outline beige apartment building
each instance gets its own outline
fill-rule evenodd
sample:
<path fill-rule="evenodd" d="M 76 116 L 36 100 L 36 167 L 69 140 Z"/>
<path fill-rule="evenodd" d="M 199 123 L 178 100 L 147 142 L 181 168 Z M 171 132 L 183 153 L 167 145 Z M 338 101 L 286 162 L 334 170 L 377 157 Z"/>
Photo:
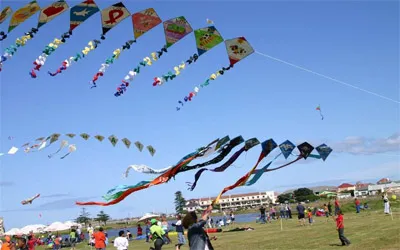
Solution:
<path fill-rule="evenodd" d="M 249 208 L 253 208 L 258 207 L 262 205 L 267 205 L 271 203 L 275 203 L 278 194 L 273 191 L 267 191 L 265 192 L 258 192 L 241 194 L 227 195 L 221 197 L 220 202 L 221 209 L 228 209 Z M 187 201 L 186 206 L 184 210 L 191 211 L 199 210 L 203 210 L 207 208 L 212 202 L 216 197 L 207 197 L 205 198 L 191 199 Z"/>

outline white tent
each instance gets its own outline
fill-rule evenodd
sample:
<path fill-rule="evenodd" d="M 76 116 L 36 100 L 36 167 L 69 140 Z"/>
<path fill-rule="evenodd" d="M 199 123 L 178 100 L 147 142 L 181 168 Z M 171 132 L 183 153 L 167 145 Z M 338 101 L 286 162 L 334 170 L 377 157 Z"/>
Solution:
<path fill-rule="evenodd" d="M 139 219 L 138 222 L 144 221 L 154 218 L 159 218 L 160 216 L 161 215 L 147 213 Z"/>
<path fill-rule="evenodd" d="M 71 228 L 63 223 L 59 222 L 55 222 L 53 223 L 44 229 L 44 231 L 51 232 L 57 231 L 61 231 L 70 229 Z"/>
<path fill-rule="evenodd" d="M 32 231 L 34 233 L 38 233 L 42 231 L 43 231 L 43 229 L 47 226 L 39 224 L 34 224 L 36 225 L 30 225 L 26 226 L 21 229 L 20 228 L 20 233 L 24 234 L 28 234 Z"/>
<path fill-rule="evenodd" d="M 16 228 L 12 228 L 12 229 L 6 232 L 5 231 L 5 235 L 7 235 L 11 236 L 21 234 L 20 229 Z"/>
<path fill-rule="evenodd" d="M 71 221 L 68 221 L 64 222 L 64 225 L 68 226 L 69 228 L 74 227 L 78 227 L 81 225 L 79 224 Z"/>

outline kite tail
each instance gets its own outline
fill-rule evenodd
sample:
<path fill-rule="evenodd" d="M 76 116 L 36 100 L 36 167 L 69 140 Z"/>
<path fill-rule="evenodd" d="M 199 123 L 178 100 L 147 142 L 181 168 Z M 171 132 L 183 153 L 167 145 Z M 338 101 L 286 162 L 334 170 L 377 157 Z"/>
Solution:
<path fill-rule="evenodd" d="M 107 202 L 76 202 L 76 205 L 83 206 L 97 205 L 98 206 L 107 206 L 114 205 L 120 202 L 130 195 L 131 194 L 138 191 L 149 187 L 150 183 L 149 181 L 149 183 L 138 187 L 132 188 L 129 189 L 125 191 L 121 191 L 117 193 L 112 197 L 115 198 L 111 201 Z"/>
<path fill-rule="evenodd" d="M 190 189 L 188 190 L 192 191 L 194 190 L 200 177 L 203 172 L 207 170 L 215 172 L 223 172 L 233 164 L 246 149 L 247 148 L 243 147 L 242 148 L 233 154 L 230 159 L 227 160 L 224 164 L 219 167 L 212 169 L 200 169 L 195 175 L 195 180 Z"/>
<path fill-rule="evenodd" d="M 72 153 L 70 152 L 68 152 L 68 153 L 60 158 L 60 159 L 64 159 L 65 158 Z"/>
<path fill-rule="evenodd" d="M 166 74 L 165 74 L 160 77 L 155 77 L 154 79 L 153 86 L 156 86 L 161 85 L 169 80 L 173 80 L 175 78 L 179 75 L 180 75 L 181 70 L 185 69 L 187 65 L 189 65 L 197 61 L 197 60 L 199 56 L 196 54 L 195 54 L 185 61 L 187 62 L 183 62 L 179 65 L 174 67 L 175 74 L 170 71 Z"/>
<path fill-rule="evenodd" d="M 41 55 L 33 62 L 34 66 L 29 73 L 32 78 L 37 78 L 37 75 L 35 71 L 40 71 L 40 69 L 45 63 L 47 59 L 47 57 L 51 55 L 59 46 L 60 45 L 66 42 L 66 39 L 69 39 L 72 34 L 72 31 L 68 31 L 70 32 L 65 32 L 61 37 L 61 39 L 56 38 L 46 46 Z"/>
<path fill-rule="evenodd" d="M 168 52 L 167 50 L 167 46 L 165 45 L 160 51 L 152 52 L 150 56 L 151 57 L 146 57 L 141 61 L 137 67 L 130 71 L 129 72 L 125 77 L 121 84 L 117 87 L 117 91 L 114 94 L 115 97 L 118 97 L 122 95 L 126 92 L 126 89 L 129 85 L 128 81 L 130 82 L 134 79 L 136 75 L 140 73 L 141 66 L 142 67 L 151 66 L 151 65 L 159 59 L 160 59 L 163 54 Z M 157 79 L 154 80 L 157 81 Z"/>
<path fill-rule="evenodd" d="M 62 64 L 57 71 L 53 73 L 49 72 L 48 72 L 51 76 L 55 76 L 62 72 L 63 71 L 68 69 L 71 65 L 73 61 L 76 62 L 81 59 L 88 55 L 89 52 L 95 50 L 101 42 L 98 40 L 95 39 L 88 42 L 88 46 L 86 46 L 82 51 L 81 50 L 82 54 L 78 53 L 77 54 L 75 57 L 71 57 L 68 59 L 63 61 Z"/>
<path fill-rule="evenodd" d="M 3 32 L 5 31 L 0 31 L 0 41 L 2 41 L 6 39 L 7 37 L 7 33 Z"/>
<path fill-rule="evenodd" d="M 97 73 L 93 76 L 92 83 L 93 84 L 92 88 L 95 87 L 96 87 L 96 81 L 100 78 L 98 77 L 103 76 L 109 66 L 114 63 L 115 60 L 119 58 L 120 54 L 125 50 L 129 50 L 132 44 L 137 42 L 135 41 L 137 40 L 129 40 L 121 47 L 113 51 L 113 55 L 106 60 L 105 63 L 101 64 L 101 66 Z"/>
<path fill-rule="evenodd" d="M 260 179 L 263 174 L 274 161 L 282 155 L 282 153 L 279 153 L 277 156 L 262 168 L 260 170 L 256 170 L 252 179 L 248 180 L 244 185 L 245 186 L 250 186 L 257 182 Z M 290 163 L 291 164 L 295 162 Z"/>
<path fill-rule="evenodd" d="M 33 38 L 34 36 L 38 31 L 38 29 L 34 28 L 32 28 L 31 31 L 25 33 L 25 35 L 18 38 L 16 40 L 14 44 L 5 49 L 5 51 L 1 57 L 0 62 L 0 70 L 1 72 L 2 64 L 2 63 L 6 61 L 7 59 L 11 59 L 13 55 L 17 52 L 18 48 L 26 45 L 27 41 Z"/>
<path fill-rule="evenodd" d="M 204 83 L 200 85 L 195 87 L 193 91 L 191 92 L 186 96 L 183 99 L 184 102 L 191 101 L 196 96 L 197 96 L 201 88 L 208 86 L 210 83 L 210 81 L 214 80 L 225 73 L 225 71 L 227 71 L 234 67 L 233 66 L 232 64 L 227 67 L 224 67 L 211 75 Z M 182 103 L 182 107 L 183 106 L 183 102 L 182 101 L 178 101 L 178 103 Z"/>

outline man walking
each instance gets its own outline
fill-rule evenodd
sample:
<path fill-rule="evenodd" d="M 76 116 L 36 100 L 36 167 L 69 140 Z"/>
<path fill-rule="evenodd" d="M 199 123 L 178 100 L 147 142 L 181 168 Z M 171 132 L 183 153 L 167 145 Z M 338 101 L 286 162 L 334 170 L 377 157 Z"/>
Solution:
<path fill-rule="evenodd" d="M 296 209 L 298 213 L 299 224 L 303 226 L 305 226 L 305 207 L 300 203 L 302 202 L 299 202 L 296 208 Z"/>

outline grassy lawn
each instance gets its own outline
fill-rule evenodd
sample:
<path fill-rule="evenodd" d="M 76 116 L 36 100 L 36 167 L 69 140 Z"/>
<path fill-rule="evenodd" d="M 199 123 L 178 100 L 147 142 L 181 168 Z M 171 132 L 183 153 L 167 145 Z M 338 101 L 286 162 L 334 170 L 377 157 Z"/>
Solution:
<path fill-rule="evenodd" d="M 279 249 L 332 249 L 341 248 L 334 222 L 331 218 L 327 223 L 325 218 L 315 217 L 315 223 L 311 226 L 302 227 L 297 224 L 297 220 L 283 220 L 283 228 L 282 232 L 280 221 L 275 221 L 270 224 L 261 225 L 254 223 L 244 223 L 229 227 L 231 228 L 245 226 L 250 226 L 257 229 L 253 231 L 235 232 L 231 233 L 227 232 L 212 234 L 209 236 L 218 236 L 217 240 L 212 242 L 215 249 L 232 250 Z M 397 208 L 393 214 L 394 221 L 390 215 L 383 215 L 383 209 L 376 211 L 364 211 L 358 215 L 353 212 L 347 212 L 345 215 L 345 236 L 353 243 L 345 249 L 400 249 L 400 213 Z M 148 250 L 150 245 L 142 241 L 131 241 L 129 249 L 134 250 Z M 164 245 L 162 249 L 169 250 L 175 249 L 174 244 Z M 91 249 L 83 244 L 78 244 L 77 249 Z M 172 236 L 171 239 L 176 242 L 176 236 Z M 111 243 L 107 248 L 114 249 Z M 187 245 L 181 249 L 189 249 Z M 36 249 L 44 250 L 43 246 Z"/>

